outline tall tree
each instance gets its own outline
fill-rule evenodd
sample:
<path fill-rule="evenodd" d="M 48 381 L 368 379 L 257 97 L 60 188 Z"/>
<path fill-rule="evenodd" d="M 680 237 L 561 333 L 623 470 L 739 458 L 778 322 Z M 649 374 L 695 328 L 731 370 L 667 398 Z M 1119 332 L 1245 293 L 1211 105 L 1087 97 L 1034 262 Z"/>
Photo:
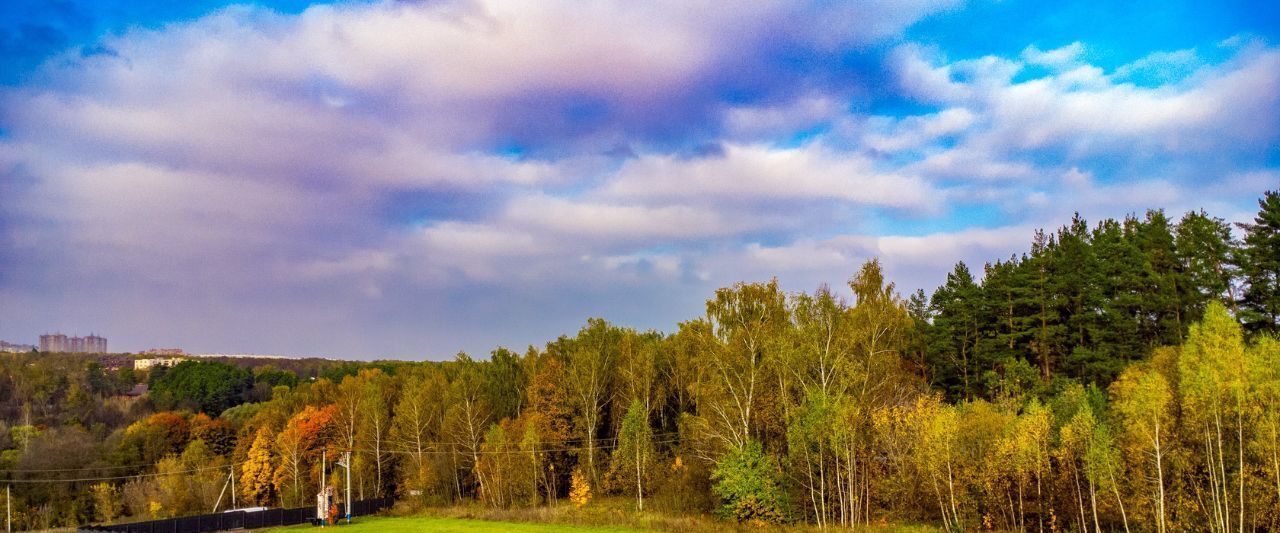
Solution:
<path fill-rule="evenodd" d="M 1203 322 L 1192 326 L 1179 359 L 1179 380 L 1185 429 L 1198 438 L 1204 449 L 1201 465 L 1209 474 L 1214 531 L 1231 531 L 1233 523 L 1243 529 L 1245 484 L 1247 475 L 1244 463 L 1247 404 L 1251 402 L 1250 369 L 1240 326 L 1220 303 L 1213 302 L 1207 307 Z M 1236 483 L 1231 483 L 1233 473 Z"/>
<path fill-rule="evenodd" d="M 634 487 L 638 511 L 644 511 L 644 496 L 652 476 L 652 471 L 657 459 L 652 430 L 648 418 L 648 411 L 639 399 L 634 399 L 624 415 L 618 438 L 618 443 L 611 462 L 612 473 L 622 487 Z"/>
<path fill-rule="evenodd" d="M 362 446 L 367 450 L 366 454 L 371 457 L 375 471 L 374 496 L 381 497 L 386 489 L 383 478 L 385 472 L 390 464 L 388 440 L 392 425 L 392 407 L 396 402 L 397 385 L 395 377 L 376 370 L 369 375 L 359 401 L 361 416 L 358 432 Z"/>
<path fill-rule="evenodd" d="M 448 383 L 443 373 L 438 369 L 430 367 L 415 367 L 403 373 L 399 400 L 394 407 L 390 437 L 393 450 L 400 453 L 405 459 L 401 462 L 402 476 L 410 491 L 420 491 L 425 496 L 428 490 L 441 484 L 430 459 L 441 451 L 437 442 L 442 440 L 445 410 L 448 399 Z"/>
<path fill-rule="evenodd" d="M 971 399 L 975 393 L 978 369 L 984 366 L 977 364 L 977 347 L 981 335 L 979 317 L 981 306 L 981 291 L 964 262 L 956 263 L 952 272 L 947 275 L 946 283 L 935 291 L 931 300 L 933 320 L 931 353 L 939 356 L 932 366 L 938 383 L 948 391 L 950 397 Z"/>
<path fill-rule="evenodd" d="M 1172 225 L 1162 210 L 1148 210 L 1143 220 L 1132 219 L 1130 233 L 1146 265 L 1146 277 L 1134 287 L 1142 297 L 1144 313 L 1140 314 L 1140 335 L 1148 350 L 1158 346 L 1175 345 L 1182 339 L 1183 331 L 1191 322 L 1187 317 L 1184 294 L 1190 284 L 1178 258 Z"/>
<path fill-rule="evenodd" d="M 478 467 L 484 435 L 492 421 L 492 410 L 486 393 L 483 372 L 479 364 L 464 353 L 459 353 L 454 362 L 454 375 L 450 385 L 450 404 L 445 413 L 445 432 L 450 442 L 456 492 L 460 496 L 477 493 L 482 490 L 485 482 L 482 471 Z"/>
<path fill-rule="evenodd" d="M 784 295 L 779 289 L 776 279 L 768 283 L 740 284 L 717 291 L 714 299 L 707 301 L 706 328 L 697 328 L 703 335 L 700 348 L 708 370 L 698 388 L 700 413 L 705 416 L 710 435 L 719 445 L 720 450 L 741 449 L 747 445 L 755 431 L 765 387 L 774 368 L 778 354 L 779 333 L 788 321 Z"/>
<path fill-rule="evenodd" d="M 1247 330 L 1251 332 L 1276 332 L 1280 322 L 1280 191 L 1267 191 L 1259 201 L 1259 211 L 1252 223 L 1237 224 L 1244 232 L 1243 245 L 1239 250 L 1238 259 L 1244 284 L 1244 288 L 1239 307 L 1239 314 Z"/>
<path fill-rule="evenodd" d="M 262 426 L 255 433 L 245 461 L 242 463 L 239 482 L 243 498 L 254 505 L 268 505 L 274 497 L 274 487 L 272 483 L 272 473 L 274 469 L 272 465 L 272 433 L 269 427 Z"/>
<path fill-rule="evenodd" d="M 1061 294 L 1055 278 L 1060 267 L 1055 251 L 1056 245 L 1054 238 L 1041 231 L 1036 231 L 1030 255 L 1020 262 L 1020 266 L 1027 270 L 1027 290 L 1023 295 L 1028 312 L 1030 336 L 1029 345 L 1035 362 L 1040 369 L 1042 381 L 1048 382 L 1057 363 L 1055 363 L 1062 349 L 1063 338 L 1066 328 L 1060 316 Z"/>
<path fill-rule="evenodd" d="M 1178 222 L 1175 248 L 1178 260 L 1188 279 L 1184 293 L 1192 320 L 1199 320 L 1209 302 L 1215 300 L 1224 302 L 1236 312 L 1236 291 L 1235 285 L 1236 267 L 1232 262 L 1232 254 L 1237 244 L 1232 236 L 1230 226 L 1220 218 L 1211 217 L 1203 211 L 1189 212 Z"/>
<path fill-rule="evenodd" d="M 1154 467 L 1153 486 L 1150 501 L 1154 510 L 1153 515 L 1159 532 L 1164 533 L 1167 529 L 1165 464 L 1168 453 L 1173 404 L 1173 392 L 1164 376 L 1146 365 L 1135 365 L 1126 369 L 1111 386 L 1111 395 L 1121 427 L 1125 429 L 1124 436 L 1135 456 L 1150 457 Z"/>
<path fill-rule="evenodd" d="M 577 417 L 576 424 L 580 444 L 585 450 L 587 474 L 594 488 L 598 490 L 600 483 L 597 455 L 599 444 L 597 435 L 610 404 L 617 392 L 614 382 L 615 368 L 618 358 L 618 342 L 623 332 L 601 319 L 591 319 L 579 333 L 568 353 L 567 381 L 570 397 L 573 401 Z"/>

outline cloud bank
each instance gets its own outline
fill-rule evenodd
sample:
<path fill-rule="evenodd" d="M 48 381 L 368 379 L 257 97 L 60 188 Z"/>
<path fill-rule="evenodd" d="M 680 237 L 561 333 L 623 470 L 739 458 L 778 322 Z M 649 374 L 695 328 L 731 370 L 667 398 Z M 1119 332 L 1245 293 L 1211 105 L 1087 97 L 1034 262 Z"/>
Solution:
<path fill-rule="evenodd" d="M 1094 219 L 1160 207 L 1176 211 L 1202 207 L 1232 220 L 1247 216 L 1252 199 L 1276 182 L 1278 122 L 1264 119 L 1280 112 L 1280 50 L 1257 38 L 1208 43 L 1214 51 L 1152 50 L 1117 68 L 1091 64 L 1091 42 L 1026 47 L 1019 55 L 953 58 L 908 31 L 916 21 L 963 8 L 952 2 L 881 3 L 761 2 L 728 11 L 713 3 L 476 2 L 320 4 L 291 14 L 253 6 L 230 6 L 191 20 L 105 36 L 88 56 L 73 48 L 48 60 L 24 83 L 0 90 L 0 325 L 0 339 L 23 340 L 50 329 L 103 331 L 125 350 L 177 344 L 194 351 L 295 353 L 355 357 L 437 357 L 540 342 L 575 329 L 588 315 L 665 330 L 700 312 L 702 300 L 718 285 L 777 276 L 793 291 L 842 282 L 866 259 L 880 256 L 903 291 L 934 287 L 957 259 L 979 264 L 1023 250 L 1033 228 L 1063 223 L 1075 209 Z"/>

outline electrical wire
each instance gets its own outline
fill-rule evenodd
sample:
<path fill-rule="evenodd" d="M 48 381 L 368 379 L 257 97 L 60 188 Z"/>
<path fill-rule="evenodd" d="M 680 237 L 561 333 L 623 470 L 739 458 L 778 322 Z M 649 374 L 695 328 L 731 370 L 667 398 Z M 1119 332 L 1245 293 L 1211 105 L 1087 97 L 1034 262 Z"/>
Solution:
<path fill-rule="evenodd" d="M 7 475 L 29 473 L 91 472 L 98 471 L 112 471 L 149 468 L 154 467 L 156 463 L 147 463 L 131 465 L 113 465 L 97 467 L 88 467 L 57 469 L 12 469 L 0 468 L 0 474 Z M 472 443 L 457 441 L 424 441 L 420 443 L 402 440 L 387 439 L 383 441 L 403 447 L 422 445 L 428 447 L 471 447 Z M 578 438 L 550 441 L 540 441 L 539 444 L 564 444 L 589 441 L 599 442 L 616 441 L 618 437 L 604 437 L 591 439 Z M 678 433 L 665 433 L 661 434 L 654 434 L 653 437 L 657 438 L 678 436 Z M 131 475 L 129 476 L 120 476 L 114 479 L 122 479 L 136 477 Z M 543 451 L 559 451 L 557 450 L 539 450 Z"/>
<path fill-rule="evenodd" d="M 14 479 L 0 480 L 0 484 L 70 483 L 110 481 L 160 477 L 239 467 L 250 461 L 170 472 L 159 472 L 122 476 L 40 479 Z M 464 453 L 468 455 L 519 455 L 533 453 L 543 453 L 597 450 L 609 450 L 619 448 L 619 443 L 594 446 L 585 446 L 554 448 L 502 450 L 475 450 L 464 452 L 453 450 L 427 450 L 420 452 L 409 450 L 382 449 L 381 453 L 410 455 L 425 454 L 440 455 L 452 453 Z M 374 450 L 357 448 L 341 451 L 346 452 L 380 453 Z M 678 439 L 654 441 L 653 445 L 677 443 Z M 590 439 L 591 441 L 618 440 L 616 436 L 602 439 Z"/>
<path fill-rule="evenodd" d="M 122 480 L 148 478 L 187 474 L 206 471 L 220 470 L 242 466 L 249 461 L 217 466 L 204 467 L 170 472 L 159 472 L 122 476 L 75 478 L 33 479 L 14 479 L 0 480 L 0 484 L 72 483 L 81 482 Z"/>

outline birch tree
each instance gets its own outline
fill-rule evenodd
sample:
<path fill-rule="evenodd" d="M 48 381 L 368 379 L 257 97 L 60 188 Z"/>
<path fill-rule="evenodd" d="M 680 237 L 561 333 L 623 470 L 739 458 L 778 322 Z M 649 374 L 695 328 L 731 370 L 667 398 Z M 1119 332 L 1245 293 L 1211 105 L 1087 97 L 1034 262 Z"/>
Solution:
<path fill-rule="evenodd" d="M 1133 365 L 1126 369 L 1112 385 L 1110 392 L 1119 427 L 1124 429 L 1123 438 L 1128 448 L 1135 453 L 1149 458 L 1153 473 L 1150 501 L 1157 531 L 1164 533 L 1167 527 L 1166 499 L 1165 460 L 1168 450 L 1169 430 L 1173 405 L 1173 393 L 1163 375 L 1145 365 Z"/>

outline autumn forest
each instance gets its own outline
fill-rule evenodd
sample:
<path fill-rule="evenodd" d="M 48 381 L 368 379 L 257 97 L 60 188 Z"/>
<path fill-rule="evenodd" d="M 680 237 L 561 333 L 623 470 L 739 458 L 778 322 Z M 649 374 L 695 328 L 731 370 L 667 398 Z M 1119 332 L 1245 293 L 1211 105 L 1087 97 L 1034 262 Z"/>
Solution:
<path fill-rule="evenodd" d="M 958 264 L 936 291 L 901 294 L 875 259 L 854 266 L 847 285 L 788 294 L 774 281 L 740 283 L 714 291 L 703 314 L 678 324 L 671 333 L 637 330 L 591 318 L 578 332 L 520 352 L 499 348 L 484 358 L 460 354 L 448 362 L 196 359 L 145 373 L 76 354 L 1 354 L 0 362 L 0 484 L 12 486 L 15 530 L 210 513 L 234 476 L 236 504 L 295 507 L 312 504 L 322 481 L 344 487 L 347 474 L 332 461 L 351 452 L 350 482 L 356 499 L 391 496 L 406 510 L 464 503 L 496 508 L 586 505 L 594 498 L 623 498 L 638 511 L 706 515 L 728 522 L 854 527 L 887 523 L 928 524 L 950 530 L 1061 531 L 1248 531 L 1280 529 L 1280 275 L 1280 193 L 1267 192 L 1253 221 L 1235 226 L 1202 211 L 1172 217 L 1162 211 L 1092 222 L 1076 217 L 1055 230 L 1035 232 L 1025 253 L 979 265 Z M 150 385 L 146 397 L 126 396 L 139 382 Z"/>

